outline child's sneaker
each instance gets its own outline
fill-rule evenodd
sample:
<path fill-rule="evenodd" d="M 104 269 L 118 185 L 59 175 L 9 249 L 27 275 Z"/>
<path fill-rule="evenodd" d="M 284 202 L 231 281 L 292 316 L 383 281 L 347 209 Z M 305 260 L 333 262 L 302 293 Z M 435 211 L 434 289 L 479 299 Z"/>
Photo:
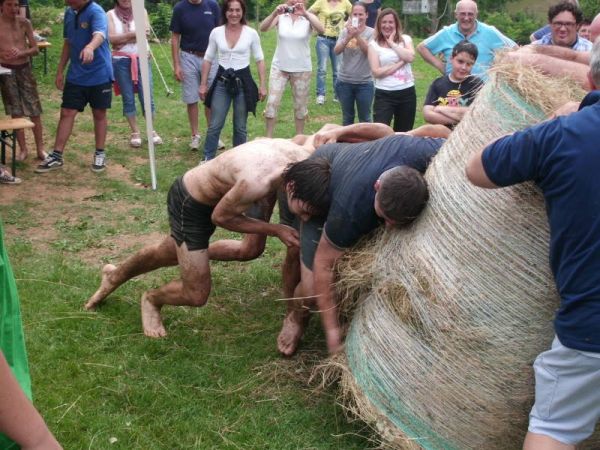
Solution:
<path fill-rule="evenodd" d="M 159 145 L 163 144 L 163 142 L 162 138 L 158 135 L 156 131 L 153 131 L 153 135 L 152 140 L 154 145 Z"/>
<path fill-rule="evenodd" d="M 131 135 L 130 142 L 130 146 L 134 148 L 138 148 L 141 147 L 142 143 L 142 141 L 141 136 L 139 132 L 133 132 Z"/>
<path fill-rule="evenodd" d="M 102 153 L 95 153 L 94 156 L 93 162 L 91 165 L 91 170 L 96 173 L 104 171 L 106 167 L 105 165 L 105 161 L 106 157 L 104 152 L 100 152 Z"/>
<path fill-rule="evenodd" d="M 63 159 L 56 156 L 54 152 L 52 152 L 39 164 L 35 170 L 35 173 L 44 173 L 55 170 L 63 168 Z"/>
<path fill-rule="evenodd" d="M 199 134 L 195 134 L 197 135 L 193 135 L 190 143 L 189 146 L 191 150 L 198 150 L 200 145 L 201 137 Z"/>
<path fill-rule="evenodd" d="M 323 105 L 325 102 L 325 96 L 323 95 L 317 95 L 316 99 L 316 103 L 319 105 Z"/>
<path fill-rule="evenodd" d="M 226 147 L 224 142 L 220 139 L 219 138 L 218 145 L 218 150 L 224 150 Z"/>
<path fill-rule="evenodd" d="M 12 185 L 19 184 L 23 181 L 19 178 L 11 175 L 7 170 L 0 168 L 0 184 L 10 184 Z"/>

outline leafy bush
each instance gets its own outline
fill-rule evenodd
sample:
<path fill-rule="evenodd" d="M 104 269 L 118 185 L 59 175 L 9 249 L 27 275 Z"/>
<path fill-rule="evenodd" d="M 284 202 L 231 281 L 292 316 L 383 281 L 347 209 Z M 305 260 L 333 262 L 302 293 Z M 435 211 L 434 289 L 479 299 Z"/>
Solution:
<path fill-rule="evenodd" d="M 172 6 L 168 3 L 160 3 L 156 5 L 155 11 L 149 14 L 150 22 L 153 29 L 156 34 L 160 39 L 164 39 L 169 37 L 170 33 L 169 27 L 170 25 L 172 13 Z"/>
<path fill-rule="evenodd" d="M 505 12 L 492 12 L 494 13 L 485 14 L 481 19 L 486 23 L 494 26 L 504 34 L 519 44 L 524 45 L 529 43 L 529 37 L 534 31 L 543 26 L 543 22 L 535 18 L 533 15 L 522 12 L 511 15 Z"/>
<path fill-rule="evenodd" d="M 600 13 L 600 0 L 580 0 L 580 8 L 582 9 L 584 17 L 592 20 L 596 15 L 596 14 Z"/>
<path fill-rule="evenodd" d="M 46 6 L 36 6 L 32 8 L 30 6 L 31 21 L 35 29 L 38 30 L 48 28 L 52 28 L 53 24 L 62 23 L 64 15 L 64 6 L 59 7 L 48 5 Z"/>

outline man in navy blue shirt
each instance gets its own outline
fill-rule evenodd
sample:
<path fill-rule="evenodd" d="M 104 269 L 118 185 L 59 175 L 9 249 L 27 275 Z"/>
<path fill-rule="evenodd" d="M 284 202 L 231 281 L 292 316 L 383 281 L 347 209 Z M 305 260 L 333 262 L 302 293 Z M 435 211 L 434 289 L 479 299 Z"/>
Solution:
<path fill-rule="evenodd" d="M 561 300 L 554 322 L 556 335 L 551 349 L 539 355 L 534 364 L 536 380 L 535 403 L 530 414 L 529 430 L 524 445 L 524 450 L 545 449 L 574 450 L 576 445 L 591 435 L 600 416 L 600 200 L 600 154 L 597 143 L 600 138 L 600 103 L 595 103 L 567 116 L 554 119 L 497 140 L 472 156 L 467 167 L 467 176 L 474 185 L 487 188 L 507 186 L 530 180 L 540 187 L 544 195 L 550 228 L 550 264 Z M 592 74 L 596 83 L 600 81 L 600 41 L 593 46 L 591 61 Z"/>
<path fill-rule="evenodd" d="M 56 87 L 63 92 L 60 117 L 56 133 L 54 151 L 36 168 L 35 173 L 43 173 L 62 168 L 64 148 L 70 136 L 77 113 L 82 112 L 88 103 L 92 109 L 96 147 L 91 167 L 93 172 L 102 172 L 105 168 L 105 154 L 104 147 L 107 129 L 107 109 L 111 107 L 113 74 L 110 50 L 108 44 L 108 26 L 105 11 L 92 0 L 66 0 L 68 7 L 65 12 L 63 30 L 64 41 L 55 79 Z M 63 71 L 68 62 L 69 66 L 65 82 Z"/>
<path fill-rule="evenodd" d="M 283 176 L 290 211 L 303 221 L 301 229 L 301 282 L 296 297 L 316 297 L 330 354 L 340 350 L 342 340 L 333 291 L 334 266 L 337 260 L 351 247 L 382 224 L 392 228 L 405 226 L 417 217 L 429 199 L 427 185 L 422 175 L 445 139 L 419 136 L 420 131 L 395 134 L 388 126 L 387 136 L 374 141 L 353 144 L 337 142 L 321 146 L 309 159 L 289 165 Z M 308 300 L 288 310 L 278 342 L 280 352 L 288 356 L 295 351 L 305 326 Z M 450 131 L 445 127 L 428 125 L 429 130 L 439 131 L 446 137 Z M 344 133 L 347 128 L 340 128 L 329 133 Z M 347 140 L 339 134 L 335 141 Z"/>
<path fill-rule="evenodd" d="M 191 150 L 198 150 L 201 138 L 199 133 L 198 118 L 199 87 L 201 76 L 201 70 L 210 32 L 219 24 L 221 15 L 220 8 L 215 0 L 181 0 L 174 6 L 170 27 L 172 34 L 171 44 L 174 69 L 176 80 L 182 83 L 182 98 L 186 106 L 192 135 L 190 146 Z M 216 73 L 218 65 L 214 64 L 209 79 L 209 84 Z M 211 122 L 209 118 L 210 110 L 205 108 L 207 123 Z"/>

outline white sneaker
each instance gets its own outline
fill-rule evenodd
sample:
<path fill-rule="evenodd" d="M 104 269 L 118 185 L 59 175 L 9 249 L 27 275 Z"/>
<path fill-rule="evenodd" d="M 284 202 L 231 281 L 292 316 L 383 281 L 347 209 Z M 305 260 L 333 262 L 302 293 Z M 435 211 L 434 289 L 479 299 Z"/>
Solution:
<path fill-rule="evenodd" d="M 133 132 L 131 135 L 130 142 L 130 146 L 134 148 L 138 148 L 141 147 L 142 143 L 142 141 L 141 136 L 139 132 Z"/>
<path fill-rule="evenodd" d="M 226 148 L 225 144 L 224 143 L 221 139 L 219 139 L 218 144 L 218 150 L 222 150 Z"/>
<path fill-rule="evenodd" d="M 158 135 L 156 131 L 153 131 L 153 135 L 152 140 L 154 145 L 159 145 L 163 144 L 163 142 L 162 138 Z"/>
<path fill-rule="evenodd" d="M 323 95 L 318 95 L 316 98 L 316 103 L 319 105 L 323 105 L 325 102 L 325 96 Z"/>
<path fill-rule="evenodd" d="M 194 150 L 198 150 L 200 145 L 201 137 L 199 134 L 195 134 L 197 135 L 193 135 L 191 141 L 189 145 L 190 149 Z"/>

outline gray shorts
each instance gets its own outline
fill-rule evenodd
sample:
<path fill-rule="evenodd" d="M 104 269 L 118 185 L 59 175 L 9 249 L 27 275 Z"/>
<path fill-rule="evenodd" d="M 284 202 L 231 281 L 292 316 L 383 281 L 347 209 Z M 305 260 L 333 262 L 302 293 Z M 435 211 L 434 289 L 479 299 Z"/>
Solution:
<path fill-rule="evenodd" d="M 529 432 L 548 436 L 563 443 L 573 445 L 583 441 L 593 433 L 594 428 L 600 417 L 600 353 L 584 352 L 564 347 L 555 336 L 551 349 L 538 355 L 534 363 L 535 379 L 535 403 L 530 414 Z"/>
<path fill-rule="evenodd" d="M 201 71 L 204 58 L 184 51 L 180 51 L 180 60 L 183 78 L 182 85 L 182 99 L 185 104 L 192 104 L 196 103 L 200 100 L 199 95 L 199 89 L 201 77 Z M 218 63 L 213 62 L 208 77 L 208 86 L 210 87 L 216 75 L 218 68 Z"/>
<path fill-rule="evenodd" d="M 309 221 L 301 223 L 300 234 L 301 261 L 305 267 L 312 271 L 316 252 L 323 230 L 325 218 L 313 217 Z"/>

